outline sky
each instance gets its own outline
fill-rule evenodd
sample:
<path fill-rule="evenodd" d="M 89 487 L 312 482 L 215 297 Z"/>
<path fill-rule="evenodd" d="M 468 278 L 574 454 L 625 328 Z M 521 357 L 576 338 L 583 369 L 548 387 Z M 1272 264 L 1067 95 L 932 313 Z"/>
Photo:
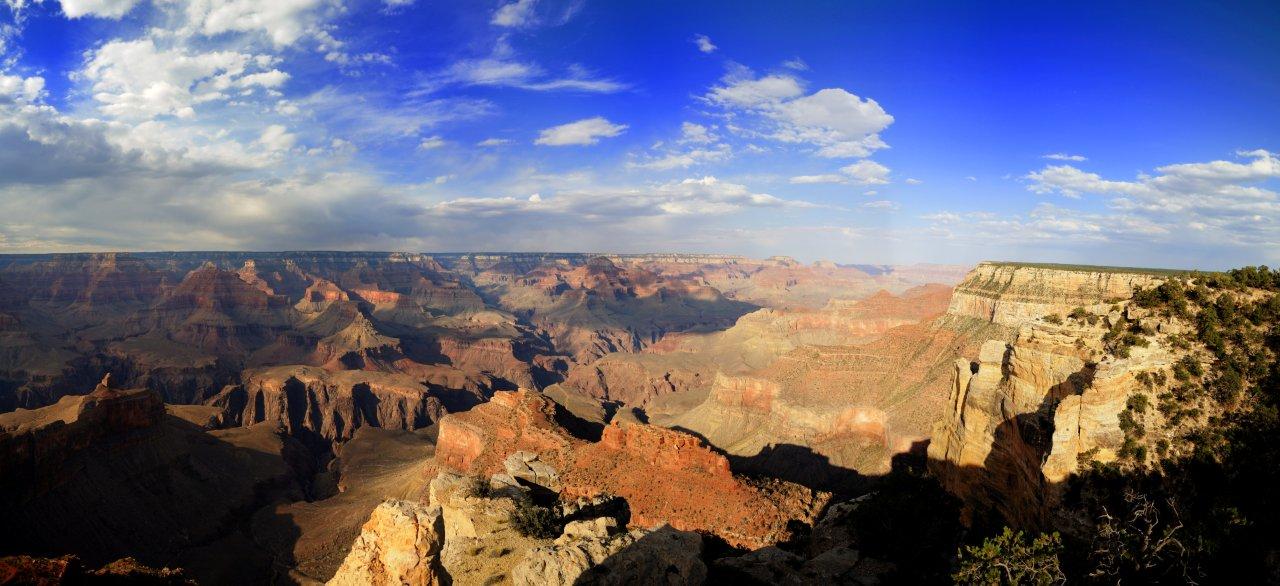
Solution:
<path fill-rule="evenodd" d="M 0 0 L 0 253 L 123 250 L 315 250 L 671 252 L 740 254 L 855 263 L 966 263 L 1005 260 L 1214 269 L 1280 261 L 1280 7 L 1273 2 L 698 2 L 598 0 L 358 0 Z"/>

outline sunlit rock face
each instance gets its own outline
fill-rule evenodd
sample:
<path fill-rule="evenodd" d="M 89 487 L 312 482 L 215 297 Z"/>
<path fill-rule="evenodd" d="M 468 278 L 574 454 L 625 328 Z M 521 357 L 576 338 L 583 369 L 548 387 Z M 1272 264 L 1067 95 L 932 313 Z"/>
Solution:
<path fill-rule="evenodd" d="M 1077 269 L 984 262 L 971 271 L 955 288 L 948 311 L 952 315 L 967 316 L 1007 326 L 1017 327 L 1026 321 L 1052 314 L 1065 315 L 1076 307 L 1108 304 L 1130 298 L 1134 287 L 1147 287 L 1161 283 L 1163 278 L 1155 274 L 1117 270 L 1098 271 L 1083 267 Z"/>
<path fill-rule="evenodd" d="M 511 473 L 511 456 L 527 452 L 558 472 L 554 486 L 563 498 L 591 498 L 611 494 L 625 499 L 630 508 L 630 520 L 634 527 L 651 527 L 662 522 L 680 530 L 699 530 L 714 533 L 729 543 L 749 547 L 759 547 L 788 538 L 790 520 L 811 520 L 827 497 L 794 484 L 776 482 L 759 485 L 733 474 L 725 457 L 710 450 L 700 439 L 682 432 L 638 423 L 613 423 L 605 428 L 599 442 L 575 437 L 557 422 L 566 416 L 558 405 L 538 393 L 523 390 L 497 393 L 491 401 L 464 413 L 450 414 L 441 422 L 436 458 L 440 466 L 465 473 L 484 475 Z"/>
<path fill-rule="evenodd" d="M 973 362 L 966 358 L 956 360 L 947 410 L 933 431 L 928 450 L 931 468 L 947 488 L 964 499 L 969 520 L 1002 520 L 1026 527 L 1044 527 L 1061 493 L 1062 482 L 1079 467 L 1079 455 L 1088 452 L 1095 461 L 1113 461 L 1124 437 L 1117 418 L 1131 395 L 1144 389 L 1137 379 L 1138 373 L 1160 371 L 1173 363 L 1180 353 L 1158 339 L 1146 347 L 1134 347 L 1126 358 L 1107 354 L 1102 338 L 1112 324 L 1140 311 L 1128 305 L 1134 288 L 1161 283 L 1159 275 L 999 266 L 983 263 L 958 288 L 950 309 L 1019 327 L 1014 338 L 985 341 Z M 1076 308 L 1085 309 L 1084 317 L 1062 319 Z"/>

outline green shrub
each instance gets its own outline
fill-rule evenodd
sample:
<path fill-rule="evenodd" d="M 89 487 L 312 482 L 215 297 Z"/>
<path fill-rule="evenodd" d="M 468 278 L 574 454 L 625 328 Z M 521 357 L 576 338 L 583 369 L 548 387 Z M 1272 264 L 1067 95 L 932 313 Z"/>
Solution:
<path fill-rule="evenodd" d="M 1056 533 L 1039 535 L 1030 540 L 1021 532 L 1005 527 L 1001 535 L 986 539 L 981 545 L 964 547 L 960 553 L 959 567 L 952 577 L 956 583 L 997 586 L 1030 584 L 1041 585 L 1063 584 L 1067 580 L 1060 566 L 1059 556 L 1063 549 L 1060 536 Z"/>
<path fill-rule="evenodd" d="M 1061 325 L 1063 322 L 1062 318 L 1057 314 L 1049 314 L 1044 317 L 1044 320 L 1049 323 L 1056 325 Z"/>
<path fill-rule="evenodd" d="M 549 508 L 536 505 L 526 501 L 520 501 L 511 515 L 510 521 L 512 526 L 522 535 L 533 538 L 548 539 L 558 536 L 561 530 L 560 523 L 555 513 Z"/>

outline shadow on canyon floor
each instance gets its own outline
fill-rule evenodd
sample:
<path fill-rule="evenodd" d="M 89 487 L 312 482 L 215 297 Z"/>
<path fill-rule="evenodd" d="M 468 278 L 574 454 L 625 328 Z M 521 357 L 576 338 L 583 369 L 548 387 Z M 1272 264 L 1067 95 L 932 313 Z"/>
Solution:
<path fill-rule="evenodd" d="M 306 487 L 315 471 L 310 455 L 293 439 L 263 428 L 235 428 L 220 437 L 170 414 L 153 427 L 104 438 L 81 449 L 53 469 L 39 466 L 34 460 L 20 464 L 28 474 L 9 469 L 8 480 L 0 481 L 0 516 L 6 529 L 0 532 L 0 555 L 25 554 L 44 556 L 75 554 L 91 565 L 101 565 L 129 555 L 153 567 L 180 567 L 202 583 L 265 583 L 281 573 L 284 565 L 254 540 L 249 526 L 255 513 L 274 503 L 306 499 Z M 301 532 L 286 522 L 277 524 L 278 538 L 296 542 Z"/>

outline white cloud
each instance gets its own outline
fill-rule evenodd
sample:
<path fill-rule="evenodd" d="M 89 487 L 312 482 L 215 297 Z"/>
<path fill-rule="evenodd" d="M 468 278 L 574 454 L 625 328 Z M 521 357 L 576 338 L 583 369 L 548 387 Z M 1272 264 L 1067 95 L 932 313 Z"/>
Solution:
<path fill-rule="evenodd" d="M 330 86 L 293 101 L 292 105 L 306 116 L 323 121 L 329 129 L 343 132 L 347 138 L 374 140 L 409 137 L 421 134 L 424 129 L 435 127 L 443 123 L 477 119 L 491 114 L 495 108 L 488 101 L 459 98 L 422 99 L 390 93 L 352 92 Z"/>
<path fill-rule="evenodd" d="M 839 169 L 840 174 L 803 175 L 792 177 L 789 181 L 794 184 L 849 183 L 864 185 L 880 185 L 889 183 L 890 169 L 879 163 L 868 160 L 862 160 Z"/>
<path fill-rule="evenodd" d="M 840 169 L 841 172 L 847 175 L 857 183 L 865 185 L 872 185 L 887 184 L 890 169 L 876 162 L 868 160 L 863 160 Z"/>
<path fill-rule="evenodd" d="M 693 41 L 701 53 L 711 53 L 717 50 L 718 47 L 712 43 L 708 36 L 700 34 L 694 37 Z"/>
<path fill-rule="evenodd" d="M 1174 164 L 1158 167 L 1156 175 L 1139 175 L 1136 181 L 1115 181 L 1065 165 L 1047 167 L 1024 177 L 1031 182 L 1027 189 L 1040 194 L 1058 193 L 1071 198 L 1087 193 L 1111 197 L 1110 205 L 1121 209 L 1140 210 L 1153 213 L 1225 215 L 1265 215 L 1272 219 L 1280 217 L 1280 207 L 1276 192 L 1252 184 L 1280 178 L 1280 158 L 1264 149 L 1237 153 L 1248 161 L 1244 163 L 1220 160 L 1203 163 Z"/>
<path fill-rule="evenodd" d="M 783 62 L 783 66 L 789 69 L 800 71 L 806 71 L 810 68 L 805 61 L 797 57 Z"/>
<path fill-rule="evenodd" d="M 681 142 L 703 144 L 715 142 L 717 138 L 707 126 L 689 122 L 682 122 L 681 131 Z"/>
<path fill-rule="evenodd" d="M 894 202 L 886 200 L 875 200 L 877 201 L 872 201 L 861 204 L 861 208 L 887 211 L 894 211 L 899 209 L 899 205 Z"/>
<path fill-rule="evenodd" d="M 978 181 L 977 177 L 973 176 L 967 176 L 963 178 L 965 179 L 974 182 Z"/>
<path fill-rule="evenodd" d="M 5 75 L 0 72 L 0 99 L 6 98 L 32 102 L 36 101 L 44 95 L 45 80 L 41 76 L 26 77 Z"/>
<path fill-rule="evenodd" d="M 233 92 L 258 88 L 270 89 L 279 87 L 289 76 L 278 69 L 268 69 L 275 60 L 269 57 L 231 51 L 191 52 L 181 47 L 160 49 L 151 38 L 132 41 L 111 41 L 93 51 L 78 76 L 90 82 L 93 95 L 101 111 L 109 115 L 125 118 L 149 118 L 159 115 L 171 115 L 187 118 L 194 116 L 196 106 L 204 103 L 227 100 Z"/>
<path fill-rule="evenodd" d="M 1054 153 L 1041 156 L 1046 159 L 1065 161 L 1082 162 L 1087 160 L 1087 158 L 1081 155 L 1074 155 L 1062 153 Z"/>
<path fill-rule="evenodd" d="M 675 151 L 669 152 L 664 155 L 641 162 L 629 162 L 627 167 L 655 170 L 685 169 L 698 164 L 727 160 L 732 154 L 730 147 L 725 144 L 719 144 L 709 148 L 694 148 L 684 151 Z"/>
<path fill-rule="evenodd" d="M 476 146 L 483 147 L 497 147 L 511 144 L 513 141 L 509 139 L 499 138 L 489 138 L 478 142 Z"/>
<path fill-rule="evenodd" d="M 746 68 L 737 68 L 732 71 L 703 98 L 732 112 L 739 110 L 759 117 L 767 123 L 763 131 L 738 128 L 741 134 L 765 136 L 786 143 L 808 144 L 817 147 L 818 156 L 832 158 L 862 158 L 888 146 L 878 135 L 895 120 L 874 99 L 862 98 L 840 88 L 827 88 L 805 96 L 800 81 L 790 75 L 776 74 L 757 78 Z"/>
<path fill-rule="evenodd" d="M 286 127 L 282 125 L 269 125 L 262 133 L 257 142 L 271 152 L 286 151 L 292 148 L 296 142 L 297 138 L 295 134 L 289 133 Z"/>
<path fill-rule="evenodd" d="M 755 79 L 737 74 L 726 77 L 724 85 L 713 87 L 707 98 L 712 102 L 725 107 L 749 108 L 753 109 L 760 108 L 769 109 L 775 107 L 785 100 L 799 96 L 804 92 L 800 82 L 794 78 L 786 75 L 771 75 Z"/>
<path fill-rule="evenodd" d="M 593 117 L 549 128 L 542 130 L 534 144 L 548 146 L 591 145 L 598 143 L 601 138 L 609 138 L 618 136 L 629 127 L 623 124 L 614 124 L 603 117 Z"/>
<path fill-rule="evenodd" d="M 724 182 L 709 176 L 700 178 L 691 178 L 644 188 L 630 187 L 620 188 L 595 186 L 580 190 L 565 191 L 552 196 L 537 194 L 530 197 L 460 198 L 439 203 L 431 208 L 432 214 L 457 219 L 493 221 L 505 218 L 523 222 L 535 218 L 568 217 L 580 222 L 616 223 L 625 218 L 686 217 L 732 213 L 751 208 L 810 208 L 819 207 L 809 202 L 783 199 L 765 193 L 754 193 L 744 185 Z"/>
<path fill-rule="evenodd" d="M 78 18 L 84 16 L 92 16 L 113 19 L 119 19 L 127 13 L 137 4 L 139 0 L 60 0 L 61 7 L 65 15 L 70 18 Z"/>
<path fill-rule="evenodd" d="M 535 63 L 517 60 L 509 49 L 500 47 L 492 56 L 478 59 L 466 59 L 455 62 L 439 74 L 432 76 L 423 86 L 423 91 L 430 92 L 451 84 L 498 87 L 509 87 L 534 91 L 574 91 L 590 93 L 613 93 L 628 89 L 628 85 L 613 79 L 598 77 L 581 66 L 570 66 L 563 76 L 554 76 Z"/>
<path fill-rule="evenodd" d="M 1030 191 L 1042 194 L 1059 194 L 1075 199 L 1087 194 L 1104 197 L 1105 211 L 1084 211 L 1043 203 L 1027 214 L 940 214 L 928 218 L 936 229 L 950 237 L 1009 244 L 1046 243 L 1064 244 L 1132 242 L 1145 246 L 1183 247 L 1229 253 L 1248 262 L 1271 259 L 1280 244 L 1280 194 L 1260 185 L 1280 178 L 1280 157 L 1263 149 L 1238 153 L 1242 161 L 1216 161 L 1159 166 L 1154 174 L 1140 174 L 1133 181 L 1113 180 L 1066 165 L 1051 165 L 1025 176 Z"/>
<path fill-rule="evenodd" d="M 494 13 L 490 22 L 496 26 L 514 28 L 521 28 L 534 23 L 534 10 L 537 0 L 517 0 L 499 7 Z"/>
<path fill-rule="evenodd" d="M 445 146 L 446 142 L 442 137 L 436 135 L 434 136 L 424 137 L 420 142 L 418 146 L 418 150 L 424 151 L 437 149 Z"/>
<path fill-rule="evenodd" d="M 795 184 L 812 184 L 835 183 L 844 183 L 849 179 L 843 175 L 833 174 L 824 174 L 822 175 L 807 175 L 795 176 L 790 178 L 790 183 Z"/>
<path fill-rule="evenodd" d="M 174 7 L 182 12 L 186 21 L 184 33 L 197 32 L 206 36 L 213 36 L 231 32 L 255 32 L 265 34 L 277 48 L 291 45 L 304 36 L 321 30 L 320 23 L 323 11 L 336 5 L 330 0 L 155 0 L 160 4 Z"/>
<path fill-rule="evenodd" d="M 911 185 L 918 185 L 923 183 L 923 181 L 918 179 L 912 178 L 908 178 L 904 180 L 904 184 Z"/>

